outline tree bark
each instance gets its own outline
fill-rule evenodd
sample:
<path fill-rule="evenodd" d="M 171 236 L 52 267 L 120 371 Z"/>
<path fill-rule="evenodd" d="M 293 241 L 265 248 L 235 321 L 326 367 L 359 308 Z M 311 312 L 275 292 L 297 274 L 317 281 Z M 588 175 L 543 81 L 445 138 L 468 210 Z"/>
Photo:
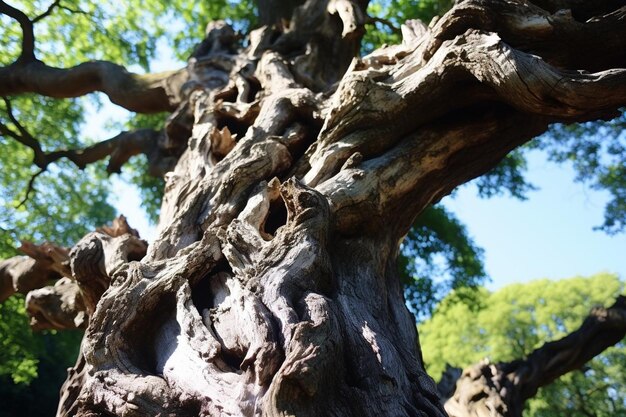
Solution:
<path fill-rule="evenodd" d="M 157 238 L 143 259 L 126 244 L 113 245 L 106 236 L 88 236 L 69 253 L 72 278 L 81 289 L 89 322 L 79 362 L 66 384 L 58 415 L 175 416 L 445 416 L 434 382 L 424 371 L 415 324 L 405 306 L 395 264 L 399 243 L 417 214 L 461 184 L 488 171 L 513 149 L 546 130 L 549 123 L 611 118 L 626 101 L 626 70 L 623 43 L 626 38 L 625 8 L 600 2 L 596 13 L 585 6 L 594 19 L 577 20 L 577 14 L 550 10 L 545 4 L 497 0 L 467 0 L 428 27 L 416 21 L 404 29 L 405 42 L 356 59 L 365 20 L 365 2 L 309 0 L 296 6 L 284 26 L 264 26 L 252 32 L 245 50 L 238 46 L 232 30 L 223 23 L 214 23 L 187 66 L 187 81 L 176 94 L 180 104 L 168 121 L 166 141 L 185 149 L 167 180 Z M 594 39 L 572 46 L 566 33 Z"/>
<path fill-rule="evenodd" d="M 34 93 L 56 98 L 68 98 L 77 97 L 94 92 L 101 92 L 107 95 L 112 102 L 131 111 L 143 113 L 153 113 L 165 111 L 174 111 L 177 103 L 176 96 L 171 93 L 171 89 L 180 88 L 181 78 L 181 73 L 176 71 L 154 74 L 134 74 L 127 71 L 121 66 L 105 61 L 95 61 L 84 63 L 72 68 L 66 69 L 51 67 L 38 60 L 27 62 L 19 61 L 9 66 L 0 68 L 0 96 L 6 96 L 27 93 Z"/>

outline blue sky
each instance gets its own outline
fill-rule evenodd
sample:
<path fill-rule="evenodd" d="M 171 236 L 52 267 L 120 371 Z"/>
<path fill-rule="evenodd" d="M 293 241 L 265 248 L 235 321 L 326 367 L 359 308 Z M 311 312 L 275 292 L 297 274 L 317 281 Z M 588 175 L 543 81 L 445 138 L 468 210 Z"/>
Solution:
<path fill-rule="evenodd" d="M 492 278 L 490 288 L 495 289 L 509 283 L 541 278 L 567 278 L 577 275 L 589 275 L 603 271 L 614 272 L 626 279 L 626 236 L 622 234 L 614 236 L 592 229 L 603 222 L 603 210 L 608 197 L 604 192 L 591 190 L 585 185 L 574 182 L 574 172 L 568 164 L 556 164 L 546 161 L 544 154 L 539 151 L 529 152 L 529 168 L 527 178 L 540 189 L 529 192 L 526 202 L 508 197 L 498 197 L 487 199 L 476 198 L 476 188 L 470 184 L 462 187 L 454 197 L 446 197 L 443 201 L 466 225 L 470 234 L 478 245 L 485 249 L 485 264 L 487 272 Z"/>

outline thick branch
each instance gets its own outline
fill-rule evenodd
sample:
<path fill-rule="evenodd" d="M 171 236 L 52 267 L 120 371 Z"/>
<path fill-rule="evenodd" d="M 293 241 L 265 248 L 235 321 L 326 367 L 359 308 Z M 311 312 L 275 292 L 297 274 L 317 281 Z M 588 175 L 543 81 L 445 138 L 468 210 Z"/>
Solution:
<path fill-rule="evenodd" d="M 82 293 L 85 306 L 89 315 L 93 314 L 102 295 L 109 286 L 111 279 L 117 270 L 125 264 L 131 261 L 137 261 L 144 257 L 147 249 L 147 243 L 139 238 L 138 233 L 128 225 L 124 216 L 120 216 L 114 222 L 112 227 L 99 228 L 96 232 L 91 233 L 82 238 L 72 249 L 70 253 L 70 263 L 73 277 L 76 281 Z"/>
<path fill-rule="evenodd" d="M 79 241 L 71 251 L 49 243 L 37 245 L 24 241 L 19 249 L 28 256 L 18 256 L 0 262 L 0 303 L 16 292 L 26 294 L 26 309 L 31 318 L 31 327 L 36 330 L 47 329 L 65 329 L 82 328 L 87 325 L 89 315 L 92 314 L 100 297 L 109 285 L 111 277 L 118 268 L 132 260 L 139 260 L 145 255 L 147 243 L 139 238 L 138 232 L 129 226 L 124 216 L 118 216 L 111 226 L 104 226 L 89 234 Z"/>
<path fill-rule="evenodd" d="M 24 256 L 18 256 L 6 260 L 0 261 L 0 302 L 2 302 L 15 293 L 27 294 L 31 290 L 42 287 L 51 281 L 61 277 L 56 271 L 49 269 L 47 264 Z"/>
<path fill-rule="evenodd" d="M 178 102 L 177 94 L 172 93 L 183 83 L 187 73 L 183 71 L 174 71 L 152 74 L 139 75 L 128 72 L 124 67 L 105 61 L 92 61 L 67 69 L 56 68 L 47 65 L 40 61 L 33 60 L 26 62 L 17 62 L 6 67 L 0 68 L 0 96 L 7 96 L 28 93 L 33 93 L 56 98 L 68 98 L 77 97 L 95 92 L 102 92 L 107 95 L 112 102 L 131 111 L 142 113 L 151 113 L 174 110 Z"/>
<path fill-rule="evenodd" d="M 45 266 L 49 269 L 56 272 L 60 275 L 66 277 L 71 277 L 71 272 L 69 264 L 69 250 L 66 248 L 58 246 L 48 242 L 38 245 L 32 243 L 27 241 L 22 241 L 21 245 L 18 249 L 29 257 Z"/>
<path fill-rule="evenodd" d="M 45 154 L 45 158 L 47 165 L 62 158 L 67 158 L 81 169 L 85 168 L 88 164 L 110 157 L 107 169 L 107 173 L 119 173 L 122 165 L 128 161 L 131 157 L 142 153 L 147 154 L 158 146 L 158 142 L 163 133 L 150 129 L 140 129 L 133 131 L 126 131 L 119 134 L 114 137 L 98 143 L 83 149 L 61 150 L 55 151 Z"/>
<path fill-rule="evenodd" d="M 35 245 L 24 240 L 18 249 L 28 256 L 18 256 L 0 261 L 0 303 L 16 292 L 22 294 L 26 294 L 30 291 L 44 286 L 53 281 L 65 276 L 70 276 L 68 252 L 67 249 L 48 243 L 40 245 Z"/>
<path fill-rule="evenodd" d="M 26 297 L 26 306 L 27 312 L 30 317 L 30 325 L 33 330 L 56 329 L 56 330 L 85 328 L 88 323 L 88 318 L 83 299 L 83 295 L 77 283 L 69 278 L 62 278 L 55 282 L 54 285 L 35 289 L 29 292 Z"/>
<path fill-rule="evenodd" d="M 552 13 L 555 13 L 561 10 L 571 10 L 572 14 L 577 20 L 582 22 L 592 18 L 600 14 L 609 12 L 625 5 L 624 4 L 623 0 L 599 0 L 591 2 L 584 0 L 533 0 L 530 2 Z"/>
<path fill-rule="evenodd" d="M 549 122 L 587 120 L 615 115 L 617 107 L 626 103 L 626 70 L 618 68 L 592 74 L 562 70 L 549 64 L 535 55 L 515 50 L 496 34 L 470 29 L 452 39 L 437 43 L 427 34 L 413 42 L 413 51 L 405 56 L 392 47 L 384 61 L 380 51 L 356 63 L 342 81 L 335 96 L 335 106 L 330 112 L 310 160 L 311 168 L 304 178 L 307 184 L 316 187 L 332 199 L 340 229 L 350 233 L 359 228 L 372 226 L 372 219 L 380 219 L 379 227 L 392 219 L 401 237 L 412 221 L 414 214 L 451 191 L 453 187 L 485 172 L 511 150 L 545 130 Z M 398 212 L 407 213 L 407 221 L 399 221 Z M 444 31 L 448 26 L 442 23 L 432 30 Z M 434 55 L 429 53 L 431 45 L 439 45 Z M 353 223 L 360 218 L 364 223 Z"/>
<path fill-rule="evenodd" d="M 515 369 L 515 380 L 522 384 L 521 394 L 524 400 L 534 396 L 539 388 L 548 384 L 563 375 L 573 370 L 578 369 L 603 351 L 621 341 L 626 335 L 626 296 L 619 296 L 613 305 L 609 308 L 597 307 L 592 310 L 579 329 L 560 340 L 548 343 L 531 353 L 526 360 Z"/>
<path fill-rule="evenodd" d="M 482 0 L 465 1 L 450 11 L 446 18 L 439 21 L 432 29 L 434 35 L 426 48 L 431 54 L 438 49 L 443 41 L 453 39 L 472 29 L 497 33 L 503 41 L 515 49 L 540 56 L 546 62 L 560 68 L 593 71 L 598 71 L 626 66 L 626 18 L 626 7 L 611 9 L 602 12 L 602 8 L 595 8 L 594 19 L 579 21 L 572 16 L 572 11 L 566 8 L 557 10 L 552 13 L 526 2 Z"/>

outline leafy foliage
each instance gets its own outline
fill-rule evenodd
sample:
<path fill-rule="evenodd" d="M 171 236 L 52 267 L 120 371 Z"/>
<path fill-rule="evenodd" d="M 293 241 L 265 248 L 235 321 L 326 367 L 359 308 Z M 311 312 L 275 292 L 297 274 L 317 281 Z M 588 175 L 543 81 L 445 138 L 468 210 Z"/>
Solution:
<path fill-rule="evenodd" d="M 3 405 L 0 409 L 0 417 L 54 415 L 58 401 L 58 390 L 66 376 L 66 368 L 74 364 L 78 353 L 82 332 L 75 331 L 34 333 L 30 330 L 24 308 L 24 296 L 13 296 L 0 305 L 0 401 Z"/>
<path fill-rule="evenodd" d="M 91 229 L 109 221 L 115 216 L 115 210 L 107 203 L 108 185 L 102 167 L 90 166 L 82 173 L 71 163 L 63 161 L 49 167 L 47 171 L 37 177 L 33 192 L 25 199 L 29 181 L 38 172 L 32 163 L 32 151 L 11 138 L 0 136 L 0 227 L 4 232 L 0 245 L 0 253 L 3 257 L 12 255 L 20 238 L 39 242 L 48 239 L 53 239 L 59 245 L 71 245 Z M 14 99 L 17 116 L 22 120 L 21 124 L 34 136 L 40 139 L 43 149 L 53 149 L 76 146 L 83 116 L 73 102 L 66 100 L 55 100 L 37 96 L 25 96 Z M 0 121 L 8 126 L 13 127 L 4 114 L 0 109 Z"/>
<path fill-rule="evenodd" d="M 66 376 L 66 369 L 74 364 L 79 350 L 82 332 L 76 331 L 66 331 L 62 332 L 50 331 L 35 333 L 30 329 L 24 306 L 24 296 L 14 295 L 0 304 L 0 401 L 3 405 L 0 409 L 0 417 L 54 415 L 58 401 L 58 390 Z M 0 249 L 0 257 L 7 257 L 12 254 Z"/>
<path fill-rule="evenodd" d="M 417 218 L 402 245 L 400 263 L 407 304 L 419 320 L 429 316 L 434 307 L 452 288 L 475 288 L 486 280 L 482 259 L 483 251 L 475 245 L 467 234 L 465 227 L 448 211 L 441 204 L 429 208 Z M 476 301 L 470 290 L 458 293 L 460 299 L 471 305 Z"/>
<path fill-rule="evenodd" d="M 24 297 L 19 294 L 8 299 L 0 305 L 0 332 L 2 349 L 0 349 L 0 377 L 9 376 L 15 384 L 29 384 L 38 374 L 37 370 L 39 361 L 60 361 L 65 368 L 75 361 L 82 332 L 63 332 L 62 336 L 59 332 L 51 331 L 39 334 L 30 330 L 24 306 Z"/>
<path fill-rule="evenodd" d="M 536 189 L 532 184 L 527 182 L 524 176 L 527 166 L 527 161 L 525 155 L 525 151 L 527 147 L 521 147 L 508 154 L 499 164 L 490 171 L 475 180 L 479 195 L 484 198 L 488 198 L 501 195 L 508 193 L 511 197 L 523 200 L 527 198 L 527 193 Z"/>
<path fill-rule="evenodd" d="M 8 299 L 0 305 L 0 334 L 2 334 L 2 348 L 0 351 L 0 375 L 9 375 L 16 384 L 30 382 L 36 374 L 38 360 L 36 354 L 32 347 L 35 343 L 35 339 L 28 326 L 28 321 L 24 306 L 24 300 L 22 296 L 16 296 Z"/>
<path fill-rule="evenodd" d="M 367 26 L 367 31 L 363 40 L 363 52 L 368 53 L 385 44 L 398 44 L 401 40 L 399 29 L 406 20 L 413 19 L 417 19 L 427 24 L 436 16 L 441 16 L 453 6 L 453 0 L 374 0 L 369 3 L 367 11 L 368 15 L 374 18 L 372 22 Z"/>
<path fill-rule="evenodd" d="M 163 14 L 168 5 L 158 0 L 144 0 L 140 8 L 132 2 L 120 2 L 105 6 L 100 2 L 89 0 L 83 0 L 77 4 L 73 2 L 62 2 L 46 17 L 34 25 L 38 57 L 48 64 L 64 67 L 72 66 L 90 60 L 105 60 L 128 65 L 136 64 L 147 70 L 149 66 L 149 60 L 154 57 L 157 39 L 164 34 L 164 26 L 157 24 L 157 16 Z M 5 16 L 1 16 L 2 25 L 6 27 L 8 34 L 2 42 L 3 54 L 2 65 L 12 62 L 19 54 L 20 50 L 21 31 L 17 23 Z M 46 11 L 51 2 L 38 0 L 26 1 L 12 1 L 13 6 L 22 11 L 32 19 Z"/>
<path fill-rule="evenodd" d="M 509 361 L 523 357 L 547 341 L 558 339 L 578 328 L 593 306 L 609 303 L 624 290 L 624 283 L 615 275 L 603 273 L 587 278 L 580 277 L 558 281 L 541 280 L 508 286 L 494 293 L 480 288 L 481 307 L 473 309 L 462 303 L 456 302 L 453 294 L 441 302 L 430 319 L 419 325 L 420 337 L 424 358 L 429 374 L 438 379 L 447 364 L 464 368 L 486 357 L 493 361 Z M 604 352 L 586 365 L 584 369 L 566 374 L 554 383 L 540 390 L 537 396 L 528 401 L 525 415 L 529 417 L 554 417 L 558 416 L 585 417 L 591 409 L 598 417 L 622 415 L 626 412 L 626 377 L 622 369 L 626 361 L 626 346 L 621 343 Z"/>

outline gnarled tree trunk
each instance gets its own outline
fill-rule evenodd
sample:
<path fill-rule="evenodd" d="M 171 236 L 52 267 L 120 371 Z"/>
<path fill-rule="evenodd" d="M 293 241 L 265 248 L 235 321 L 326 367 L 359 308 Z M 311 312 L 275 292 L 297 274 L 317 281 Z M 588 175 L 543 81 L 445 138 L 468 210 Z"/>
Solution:
<path fill-rule="evenodd" d="M 131 108 L 175 108 L 163 135 L 154 141 L 154 154 L 181 156 L 169 172 L 157 237 L 141 261 L 141 244 L 103 231 L 88 235 L 69 252 L 70 275 L 81 292 L 89 322 L 78 363 L 65 384 L 58 415 L 175 416 L 445 416 L 434 383 L 424 371 L 415 324 L 405 306 L 395 266 L 399 243 L 417 214 L 461 184 L 489 170 L 509 152 L 545 130 L 549 123 L 611 118 L 626 101 L 626 9 L 621 2 L 484 0 L 465 0 L 428 27 L 414 20 L 403 27 L 404 42 L 356 59 L 365 19 L 366 1 L 310 0 L 274 7 L 282 24 L 253 30 L 244 50 L 229 26 L 222 22 L 212 23 L 186 69 L 147 89 L 149 98 L 160 91 L 168 101 L 131 99 Z M 34 87 L 0 73 L 0 92 L 46 91 L 45 80 Z M 262 23 L 276 23 L 271 1 L 266 1 Z"/>

